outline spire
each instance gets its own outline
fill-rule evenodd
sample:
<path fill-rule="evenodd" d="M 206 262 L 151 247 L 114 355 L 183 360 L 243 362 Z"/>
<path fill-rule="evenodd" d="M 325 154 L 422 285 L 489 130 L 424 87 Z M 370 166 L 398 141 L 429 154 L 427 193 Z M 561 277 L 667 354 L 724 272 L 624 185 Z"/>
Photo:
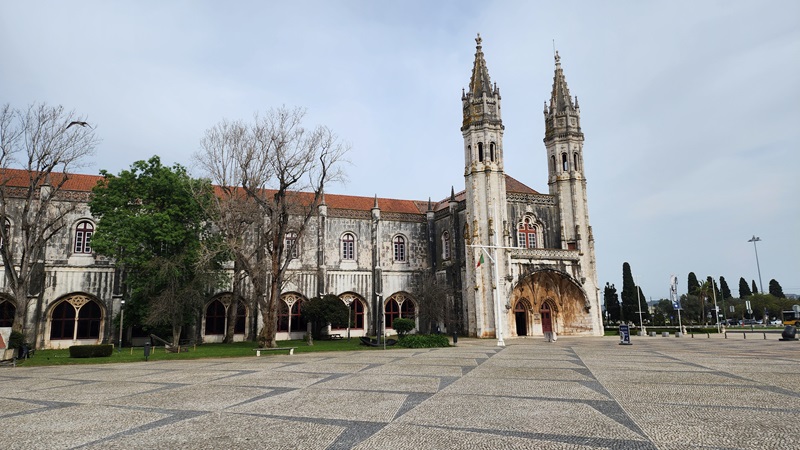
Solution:
<path fill-rule="evenodd" d="M 475 60 L 469 87 L 469 92 L 475 97 L 479 97 L 483 94 L 492 95 L 492 86 L 482 50 L 482 39 L 479 32 L 475 40 L 477 45 L 476 46 Z"/>
<path fill-rule="evenodd" d="M 374 204 L 373 209 L 379 209 L 378 200 L 377 194 L 375 194 L 374 200 Z"/>
<path fill-rule="evenodd" d="M 555 72 L 550 104 L 550 113 L 563 113 L 568 110 L 573 111 L 575 110 L 575 106 L 572 101 L 565 77 L 561 65 L 561 59 L 557 50 L 554 57 L 555 59 Z"/>
<path fill-rule="evenodd" d="M 501 124 L 500 111 L 500 96 L 498 86 L 492 83 L 488 71 L 482 48 L 482 39 L 479 33 L 476 39 L 476 53 L 472 73 L 467 91 L 462 91 L 463 122 L 462 131 L 471 125 L 487 123 Z"/>
<path fill-rule="evenodd" d="M 431 197 L 429 197 L 427 205 L 427 211 L 433 211 L 431 199 Z"/>
<path fill-rule="evenodd" d="M 451 186 L 451 191 L 450 202 L 454 202 L 456 201 L 455 198 L 454 188 L 455 187 Z"/>

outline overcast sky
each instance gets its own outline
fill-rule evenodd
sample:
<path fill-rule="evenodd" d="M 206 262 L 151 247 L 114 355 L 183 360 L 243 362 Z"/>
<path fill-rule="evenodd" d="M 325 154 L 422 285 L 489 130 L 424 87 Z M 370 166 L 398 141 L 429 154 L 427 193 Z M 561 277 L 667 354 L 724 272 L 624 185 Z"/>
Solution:
<path fill-rule="evenodd" d="M 739 277 L 759 283 L 754 246 L 746 241 L 755 235 L 761 238 L 757 249 L 764 289 L 774 277 L 788 294 L 800 291 L 800 1 L 602 1 L 541 2 L 521 1 L 159 1 L 0 1 L 0 101 L 22 109 L 34 101 L 63 106 L 87 117 L 103 142 L 83 173 L 119 172 L 135 161 L 159 155 L 165 163 L 189 166 L 205 131 L 223 119 L 251 119 L 254 113 L 282 105 L 307 107 L 307 125 L 327 125 L 351 146 L 348 184 L 332 186 L 328 192 L 418 200 L 441 199 L 464 188 L 460 89 L 467 87 L 474 59 L 476 33 L 480 32 L 490 75 L 502 93 L 505 172 L 540 192 L 548 193 L 542 108 L 550 94 L 554 69 L 553 40 L 560 54 L 570 90 L 580 100 L 590 217 L 596 241 L 598 284 L 613 283 L 621 290 L 622 263 L 628 261 L 647 298 L 667 298 L 670 274 L 678 275 L 680 293 L 685 293 L 687 275 L 724 277 L 737 297 Z"/>

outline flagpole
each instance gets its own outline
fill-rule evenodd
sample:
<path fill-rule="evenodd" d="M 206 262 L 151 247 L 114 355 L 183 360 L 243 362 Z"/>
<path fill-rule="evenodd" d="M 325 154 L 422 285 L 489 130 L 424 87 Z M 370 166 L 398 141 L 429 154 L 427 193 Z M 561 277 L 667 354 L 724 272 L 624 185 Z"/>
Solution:
<path fill-rule="evenodd" d="M 499 271 L 497 262 L 495 257 L 490 254 L 487 249 L 494 249 L 496 253 L 497 249 L 512 249 L 516 247 L 493 246 L 477 245 L 468 244 L 467 247 L 478 248 L 482 249 L 481 259 L 479 260 L 478 267 L 483 263 L 483 254 L 485 253 L 492 263 L 493 267 L 494 286 L 492 291 L 495 311 L 495 325 L 496 335 L 498 339 L 497 346 L 504 347 L 505 345 L 503 338 L 500 314 L 499 297 L 498 288 L 499 290 Z"/>

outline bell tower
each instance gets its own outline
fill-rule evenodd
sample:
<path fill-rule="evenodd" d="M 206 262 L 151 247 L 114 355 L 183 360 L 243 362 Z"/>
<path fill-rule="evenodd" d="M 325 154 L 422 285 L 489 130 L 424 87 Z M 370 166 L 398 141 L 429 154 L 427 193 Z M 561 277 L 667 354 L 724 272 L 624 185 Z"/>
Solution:
<path fill-rule="evenodd" d="M 549 193 L 556 198 L 559 211 L 561 233 L 560 237 L 562 249 L 578 251 L 580 266 L 579 280 L 588 297 L 598 305 L 593 311 L 593 320 L 597 329 L 601 329 L 602 325 L 599 308 L 594 241 L 589 219 L 584 168 L 583 149 L 584 136 L 581 130 L 580 109 L 577 97 L 571 97 L 561 64 L 561 59 L 557 51 L 555 56 L 555 73 L 549 106 L 546 102 L 544 108 L 545 132 L 544 143 L 547 148 Z"/>
<path fill-rule="evenodd" d="M 497 328 L 504 330 L 500 311 L 505 311 L 507 296 L 505 276 L 508 272 L 506 250 L 494 248 L 507 246 L 507 235 L 504 231 L 507 223 L 506 190 L 503 163 L 503 126 L 501 118 L 501 99 L 498 87 L 491 83 L 482 48 L 482 39 L 478 33 L 474 65 L 468 91 L 462 93 L 463 122 L 461 129 L 464 141 L 466 204 L 467 208 L 466 215 L 465 239 L 468 245 L 487 247 L 467 247 L 466 287 L 469 304 L 475 306 L 468 311 L 469 330 L 476 330 L 477 337 L 498 337 L 498 344 L 502 343 L 502 335 L 497 333 Z"/>

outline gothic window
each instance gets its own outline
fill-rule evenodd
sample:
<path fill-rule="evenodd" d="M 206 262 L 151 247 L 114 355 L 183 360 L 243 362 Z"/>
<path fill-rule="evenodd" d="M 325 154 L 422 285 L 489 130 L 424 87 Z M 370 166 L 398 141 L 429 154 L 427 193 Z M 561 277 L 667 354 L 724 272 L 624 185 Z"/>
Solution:
<path fill-rule="evenodd" d="M 51 318 L 51 325 L 50 340 L 95 339 L 99 337 L 102 314 L 100 307 L 95 301 L 87 301 L 83 304 L 75 303 L 80 306 L 75 306 L 69 301 L 62 301 L 53 311 Z"/>
<path fill-rule="evenodd" d="M 573 155 L 573 166 L 574 170 L 579 170 L 578 163 L 578 154 L 576 151 Z"/>
<path fill-rule="evenodd" d="M 298 299 L 292 303 L 291 309 L 284 300 L 279 302 L 278 321 L 278 331 L 287 332 L 285 331 L 298 332 L 302 332 L 306 331 L 306 321 L 301 314 L 303 301 Z"/>
<path fill-rule="evenodd" d="M 4 235 L 9 237 L 10 240 L 11 227 L 11 224 L 9 220 L 5 218 L 4 229 Z M 4 245 L 5 242 L 2 235 L 0 235 L 0 246 Z"/>
<path fill-rule="evenodd" d="M 75 242 L 74 252 L 78 254 L 91 254 L 91 239 L 94 229 L 93 223 L 89 221 L 80 221 L 76 227 L 74 243 Z"/>
<path fill-rule="evenodd" d="M 494 142 L 491 142 L 490 145 L 490 159 L 493 163 L 495 160 L 495 149 L 496 147 Z"/>
<path fill-rule="evenodd" d="M 556 164 L 555 160 L 555 156 L 551 156 L 550 167 L 550 169 L 551 173 L 556 171 L 555 170 Z"/>
<path fill-rule="evenodd" d="M 450 235 L 448 231 L 445 231 L 442 235 L 442 258 L 446 260 L 450 259 L 451 255 L 450 242 Z"/>
<path fill-rule="evenodd" d="M 478 145 L 478 160 L 481 162 L 483 162 L 484 158 L 483 146 L 482 142 L 479 142 Z"/>
<path fill-rule="evenodd" d="M 292 259 L 297 258 L 299 253 L 298 246 L 298 237 L 297 233 L 293 231 L 288 231 L 285 236 L 285 251 L 288 256 Z"/>
<path fill-rule="evenodd" d="M 562 170 L 565 172 L 569 171 L 569 167 L 567 154 L 566 153 L 562 153 Z"/>
<path fill-rule="evenodd" d="M 394 237 L 393 245 L 393 249 L 394 261 L 399 262 L 404 262 L 407 260 L 406 251 L 406 242 L 405 238 L 401 236 Z"/>
<path fill-rule="evenodd" d="M 341 239 L 341 256 L 343 260 L 355 260 L 354 256 L 355 238 L 353 233 L 345 233 Z"/>
<path fill-rule="evenodd" d="M 414 320 L 416 316 L 416 308 L 414 302 L 409 298 L 402 294 L 397 294 L 391 297 L 385 304 L 385 326 L 388 328 L 392 328 L 393 321 L 398 318 L 404 318 Z"/>
<path fill-rule="evenodd" d="M 522 222 L 518 226 L 518 247 L 523 248 L 536 248 L 540 246 L 537 240 L 537 227 L 533 219 L 529 216 L 525 216 Z"/>
<path fill-rule="evenodd" d="M 350 304 L 351 316 L 353 317 L 353 321 L 351 324 L 351 328 L 358 329 L 364 329 L 364 317 L 365 311 L 364 304 L 360 300 L 356 299 Z"/>
<path fill-rule="evenodd" d="M 75 308 L 69 303 L 65 301 L 56 307 L 52 314 L 50 340 L 73 339 L 74 335 L 75 319 Z"/>
<path fill-rule="evenodd" d="M 9 301 L 4 301 L 0 300 L 0 327 L 12 327 L 16 310 L 15 306 Z"/>
<path fill-rule="evenodd" d="M 221 335 L 225 334 L 225 323 L 226 313 L 224 304 L 217 299 L 211 302 L 206 309 L 206 320 L 205 335 Z"/>

